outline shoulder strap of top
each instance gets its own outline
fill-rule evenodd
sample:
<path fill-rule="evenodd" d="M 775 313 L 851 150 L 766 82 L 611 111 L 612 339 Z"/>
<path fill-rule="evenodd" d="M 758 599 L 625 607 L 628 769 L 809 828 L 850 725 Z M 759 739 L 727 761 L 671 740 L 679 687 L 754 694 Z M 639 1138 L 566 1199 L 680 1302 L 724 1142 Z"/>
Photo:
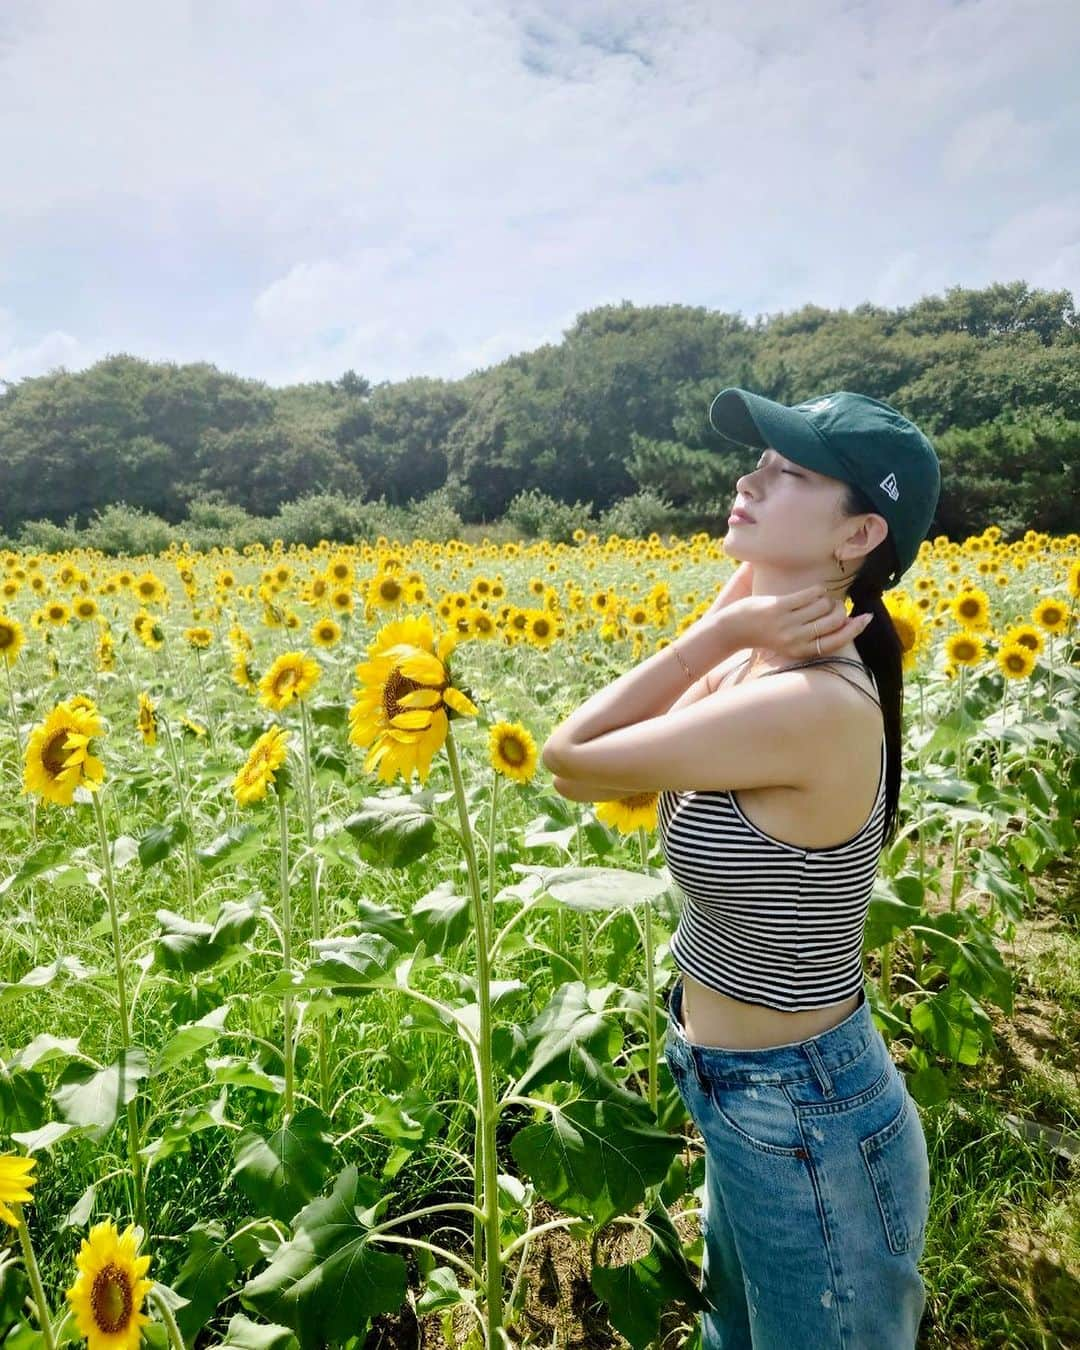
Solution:
<path fill-rule="evenodd" d="M 819 660 L 811 660 L 774 670 L 765 672 L 765 676 L 780 673 L 789 670 L 821 665 L 826 667 L 831 663 L 840 662 L 856 666 L 868 674 L 876 686 L 872 670 L 862 662 L 849 658 L 823 658 Z M 831 671 L 850 685 L 859 690 L 874 702 L 877 707 L 881 707 L 880 701 L 861 686 L 838 671 Z"/>

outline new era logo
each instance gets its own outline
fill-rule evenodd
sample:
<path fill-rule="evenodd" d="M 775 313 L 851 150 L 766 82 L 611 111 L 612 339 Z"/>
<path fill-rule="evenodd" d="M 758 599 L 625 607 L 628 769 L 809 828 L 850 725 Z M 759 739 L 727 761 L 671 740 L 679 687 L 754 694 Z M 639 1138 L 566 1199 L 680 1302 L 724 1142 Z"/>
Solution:
<path fill-rule="evenodd" d="M 833 400 L 827 397 L 812 403 L 801 405 L 805 411 L 815 413 L 826 409 L 832 406 Z"/>
<path fill-rule="evenodd" d="M 894 501 L 898 501 L 899 497 L 898 485 L 894 474 L 890 473 L 885 479 L 881 481 L 880 486 Z"/>

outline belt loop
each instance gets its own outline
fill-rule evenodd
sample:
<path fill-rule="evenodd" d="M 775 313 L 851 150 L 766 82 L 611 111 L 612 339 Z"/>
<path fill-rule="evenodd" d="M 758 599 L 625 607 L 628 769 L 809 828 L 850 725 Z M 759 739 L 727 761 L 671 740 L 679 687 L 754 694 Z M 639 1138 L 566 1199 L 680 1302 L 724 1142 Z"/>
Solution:
<path fill-rule="evenodd" d="M 808 1040 L 804 1047 L 823 1093 L 827 1097 L 831 1097 L 835 1091 L 832 1080 L 818 1049 L 812 1040 Z"/>

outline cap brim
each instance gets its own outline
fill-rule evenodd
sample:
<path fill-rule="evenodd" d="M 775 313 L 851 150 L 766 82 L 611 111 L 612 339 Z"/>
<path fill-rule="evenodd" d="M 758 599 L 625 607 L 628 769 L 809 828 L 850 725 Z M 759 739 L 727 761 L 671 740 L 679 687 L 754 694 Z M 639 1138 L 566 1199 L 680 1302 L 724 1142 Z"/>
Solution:
<path fill-rule="evenodd" d="M 770 447 L 803 466 L 830 476 L 834 475 L 836 464 L 815 429 L 804 416 L 790 408 L 749 391 L 737 388 L 726 388 L 716 395 L 709 408 L 709 420 L 714 429 L 723 437 L 737 444 L 762 448 Z"/>

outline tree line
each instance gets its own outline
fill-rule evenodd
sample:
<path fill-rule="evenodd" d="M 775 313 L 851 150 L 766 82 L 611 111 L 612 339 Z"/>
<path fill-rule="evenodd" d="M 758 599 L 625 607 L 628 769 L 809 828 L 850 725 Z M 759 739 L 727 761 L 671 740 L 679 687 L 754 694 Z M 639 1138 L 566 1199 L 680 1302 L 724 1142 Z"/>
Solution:
<path fill-rule="evenodd" d="M 1015 281 L 976 289 L 957 287 L 894 309 L 866 303 L 849 310 L 812 306 L 749 321 L 736 314 L 683 305 L 605 305 L 580 314 L 560 340 L 456 380 L 420 378 L 374 384 L 351 370 L 338 379 L 277 388 L 200 363 L 179 365 L 116 354 L 77 374 L 62 370 L 0 386 L 0 529 L 10 542 L 43 543 L 51 526 L 59 538 L 127 512 L 179 529 L 202 522 L 303 518 L 303 503 L 321 503 L 306 515 L 345 532 L 363 533 L 374 503 L 390 520 L 423 520 L 425 511 L 467 524 L 545 518 L 723 533 L 736 478 L 748 467 L 748 454 L 726 446 L 708 425 L 707 408 L 718 389 L 737 385 L 789 405 L 841 387 L 884 400 L 917 423 L 932 440 L 942 464 L 942 495 L 932 532 L 960 538 L 996 522 L 1009 538 L 1029 528 L 1059 533 L 1075 529 L 1080 472 L 1080 328 L 1070 291 L 1037 290 Z"/>

